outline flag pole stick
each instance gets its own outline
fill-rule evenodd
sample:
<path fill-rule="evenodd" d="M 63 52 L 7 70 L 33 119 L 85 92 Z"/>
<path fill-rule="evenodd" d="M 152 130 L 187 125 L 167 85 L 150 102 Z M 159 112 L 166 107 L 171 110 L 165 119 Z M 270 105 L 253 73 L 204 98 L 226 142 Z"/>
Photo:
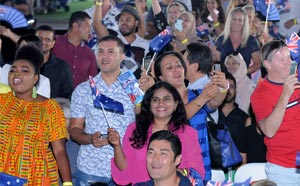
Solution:
<path fill-rule="evenodd" d="M 268 6 L 266 15 L 266 19 L 264 29 L 265 34 L 267 31 L 267 27 L 269 14 L 271 1 L 269 0 L 268 2 Z"/>
<path fill-rule="evenodd" d="M 152 65 L 152 64 L 158 53 L 156 52 L 155 52 L 152 58 L 148 67 L 146 71 L 146 73 L 147 75 L 149 71 Z"/>
<path fill-rule="evenodd" d="M 105 110 L 104 109 L 104 108 L 101 102 L 100 103 L 101 107 L 106 121 L 108 128 L 111 128 L 109 123 L 110 123 L 107 115 Z"/>

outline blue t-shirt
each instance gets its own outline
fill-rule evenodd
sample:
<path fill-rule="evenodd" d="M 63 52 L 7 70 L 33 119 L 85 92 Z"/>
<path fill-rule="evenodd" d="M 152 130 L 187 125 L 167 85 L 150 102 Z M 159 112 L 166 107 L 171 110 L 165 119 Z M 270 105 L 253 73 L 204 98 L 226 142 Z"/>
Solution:
<path fill-rule="evenodd" d="M 220 51 L 221 55 L 220 61 L 223 62 L 224 62 L 226 57 L 234 52 L 240 53 L 243 57 L 246 63 L 247 67 L 248 68 L 251 62 L 252 54 L 253 53 L 259 51 L 259 46 L 257 41 L 253 36 L 249 36 L 249 38 L 245 47 L 241 48 L 241 46 L 239 46 L 235 51 L 234 49 L 230 38 L 227 39 L 223 45 L 224 36 L 220 36 L 217 40 L 215 45 L 216 45 L 218 51 Z"/>

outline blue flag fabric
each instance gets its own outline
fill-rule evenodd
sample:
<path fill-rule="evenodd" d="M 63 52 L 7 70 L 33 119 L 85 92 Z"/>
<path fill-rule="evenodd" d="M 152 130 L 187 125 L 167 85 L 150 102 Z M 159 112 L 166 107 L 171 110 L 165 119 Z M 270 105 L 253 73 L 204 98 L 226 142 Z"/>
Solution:
<path fill-rule="evenodd" d="M 202 25 L 198 27 L 196 27 L 197 36 L 201 37 L 209 35 L 209 31 L 207 27 L 208 26 Z"/>
<path fill-rule="evenodd" d="M 254 0 L 253 3 L 256 11 L 261 13 L 264 17 L 267 17 L 268 14 L 268 20 L 266 21 L 279 21 L 280 18 L 279 13 L 279 12 L 276 7 L 274 3 L 272 2 L 270 2 L 270 8 L 268 13 L 268 5 L 270 0 Z"/>
<path fill-rule="evenodd" d="M 115 100 L 104 95 L 100 93 L 100 91 L 96 88 L 95 83 L 92 77 L 90 75 L 89 77 L 90 87 L 91 87 L 94 104 L 94 107 L 100 109 L 104 108 L 104 110 L 116 113 L 123 114 L 124 114 L 124 109 L 123 104 Z"/>
<path fill-rule="evenodd" d="M 0 175 L 0 186 L 23 186 L 27 181 L 26 179 L 22 178 L 21 178 L 7 174 L 1 172 Z"/>
<path fill-rule="evenodd" d="M 222 182 L 223 181 L 209 181 L 207 182 L 207 186 L 248 186 L 252 185 L 250 184 L 251 180 L 251 177 L 249 178 L 243 182 L 237 183 L 231 182 L 230 180 L 226 180 Z"/>
<path fill-rule="evenodd" d="M 298 33 L 293 32 L 285 41 L 289 49 L 292 59 L 299 63 L 300 59 L 300 51 L 299 53 L 300 45 L 300 37 L 296 34 Z"/>
<path fill-rule="evenodd" d="M 189 168 L 189 177 L 188 177 L 193 186 L 203 186 L 203 183 L 201 175 L 198 173 L 198 171 L 193 168 Z"/>
<path fill-rule="evenodd" d="M 150 50 L 154 52 L 160 52 L 168 43 L 172 41 L 171 31 L 171 27 L 168 27 L 164 30 L 158 35 L 151 40 L 149 46 L 150 46 Z"/>

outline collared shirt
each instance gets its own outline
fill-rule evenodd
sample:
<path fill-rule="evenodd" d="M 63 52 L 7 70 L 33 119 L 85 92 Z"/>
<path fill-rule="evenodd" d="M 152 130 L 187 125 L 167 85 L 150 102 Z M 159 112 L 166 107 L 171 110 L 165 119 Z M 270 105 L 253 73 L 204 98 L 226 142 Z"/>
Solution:
<path fill-rule="evenodd" d="M 93 134 L 99 131 L 106 134 L 108 126 L 105 116 L 102 110 L 94 107 L 91 89 L 88 81 L 87 81 L 77 86 L 72 95 L 71 107 L 71 118 L 85 118 L 85 125 L 84 132 L 88 134 Z M 93 78 L 96 86 L 102 94 L 103 94 L 122 103 L 124 108 L 124 114 L 110 113 L 112 112 L 105 111 L 109 121 L 109 125 L 119 132 L 122 141 L 122 139 L 128 125 L 135 120 L 134 106 L 131 101 L 129 97 L 122 87 L 118 81 L 116 81 L 109 86 L 104 82 L 101 76 L 101 72 Z M 114 155 L 113 148 L 109 145 L 99 148 L 95 148 L 93 145 L 89 144 L 90 145 L 81 145 L 78 156 L 77 161 L 77 166 L 79 169 L 87 174 L 97 176 L 111 178 L 111 159 Z"/>
<path fill-rule="evenodd" d="M 73 84 L 74 88 L 79 84 L 87 80 L 89 76 L 94 76 L 96 75 L 98 71 L 96 59 L 95 55 L 89 47 L 83 42 L 82 41 L 80 45 L 76 46 L 69 42 L 67 34 L 63 35 L 58 35 L 56 36 L 56 40 L 54 48 L 52 50 L 53 54 L 58 58 L 63 60 L 69 64 L 70 65 L 73 77 Z"/>
<path fill-rule="evenodd" d="M 198 79 L 195 81 L 191 83 L 189 83 L 187 88 L 191 90 L 202 89 L 203 89 L 205 85 L 207 85 L 210 81 L 209 77 L 207 76 L 209 75 L 207 75 L 203 76 L 204 77 Z"/>
<path fill-rule="evenodd" d="M 73 82 L 71 70 L 69 65 L 65 62 L 64 61 L 57 58 L 52 54 L 50 54 L 49 59 L 48 61 L 41 66 L 41 74 L 49 78 L 50 81 L 51 93 L 50 97 L 53 98 L 62 97 L 70 99 L 73 89 Z"/>
<path fill-rule="evenodd" d="M 183 176 L 182 174 L 177 171 L 177 173 L 176 171 L 177 175 L 180 179 L 179 186 L 192 186 L 191 182 L 190 181 L 187 177 Z M 146 182 L 134 184 L 134 186 L 154 186 L 154 180 L 152 179 Z"/>

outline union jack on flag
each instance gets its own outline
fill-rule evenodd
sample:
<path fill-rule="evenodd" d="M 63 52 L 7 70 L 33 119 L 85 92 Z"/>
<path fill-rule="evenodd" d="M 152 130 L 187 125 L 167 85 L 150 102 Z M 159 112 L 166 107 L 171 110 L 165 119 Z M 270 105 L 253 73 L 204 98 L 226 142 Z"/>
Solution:
<path fill-rule="evenodd" d="M 168 27 L 165 29 L 161 32 L 160 32 L 159 36 L 163 36 L 170 35 L 171 34 L 171 30 L 170 27 Z"/>
<path fill-rule="evenodd" d="M 100 93 L 98 89 L 96 88 L 95 83 L 92 77 L 90 76 L 89 75 L 90 88 L 91 86 L 92 93 L 95 97 L 96 96 L 100 95 Z"/>
<path fill-rule="evenodd" d="M 300 56 L 299 48 L 300 46 L 300 38 L 294 31 L 289 38 L 287 38 L 285 42 L 286 42 L 287 46 L 288 47 L 293 60 L 296 60 L 294 61 L 299 62 Z"/>
<path fill-rule="evenodd" d="M 300 38 L 299 37 L 295 32 L 293 32 L 290 37 L 290 38 L 286 40 L 286 43 L 288 47 L 291 52 L 298 53 L 299 51 L 298 42 Z"/>
<path fill-rule="evenodd" d="M 251 177 L 249 178 L 243 182 L 239 183 L 235 183 L 230 180 L 226 180 L 222 182 L 223 181 L 208 181 L 206 186 L 250 186 Z"/>
<path fill-rule="evenodd" d="M 199 37 L 204 36 L 209 34 L 208 27 L 205 25 L 200 25 L 200 26 L 196 28 L 197 34 Z"/>

